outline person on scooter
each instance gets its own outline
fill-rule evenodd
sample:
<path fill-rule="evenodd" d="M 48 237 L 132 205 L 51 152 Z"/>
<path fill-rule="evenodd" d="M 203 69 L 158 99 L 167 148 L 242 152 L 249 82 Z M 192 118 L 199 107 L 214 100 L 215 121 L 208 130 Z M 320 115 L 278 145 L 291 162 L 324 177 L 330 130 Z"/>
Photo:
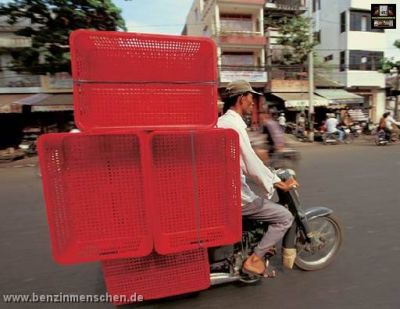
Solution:
<path fill-rule="evenodd" d="M 263 115 L 264 117 L 262 124 L 263 128 L 263 134 L 266 134 L 267 138 L 267 142 L 268 154 L 270 155 L 273 153 L 277 152 L 281 152 L 283 151 L 285 147 L 284 138 L 284 132 L 278 123 L 273 118 L 270 112 L 269 111 Z"/>
<path fill-rule="evenodd" d="M 241 186 L 242 208 L 242 214 L 248 218 L 263 221 L 269 223 L 268 229 L 260 242 L 256 247 L 253 254 L 243 263 L 242 271 L 247 274 L 259 276 L 264 276 L 266 272 L 264 257 L 269 250 L 280 240 L 291 226 L 293 221 L 293 216 L 286 208 L 270 200 L 276 187 L 286 191 L 297 185 L 297 182 L 292 179 L 284 182 L 272 171 L 264 165 L 253 150 L 246 130 L 247 126 L 242 117 L 252 112 L 253 96 L 262 94 L 255 92 L 247 81 L 241 80 L 230 82 L 226 89 L 226 97 L 224 104 L 223 114 L 218 120 L 217 126 L 220 128 L 231 128 L 239 134 L 240 150 Z M 251 190 L 245 179 L 249 177 L 264 190 L 265 196 L 258 196 Z"/>
<path fill-rule="evenodd" d="M 385 112 L 382 116 L 379 121 L 378 130 L 378 132 L 382 130 L 385 132 L 385 139 L 389 141 L 391 138 L 391 130 L 387 128 L 387 122 L 386 120 L 390 113 L 389 112 Z"/>
<path fill-rule="evenodd" d="M 329 113 L 328 115 L 327 113 L 328 118 L 326 121 L 326 130 L 328 134 L 338 134 L 338 140 L 341 142 L 343 142 L 344 133 L 342 130 L 338 130 L 337 127 L 338 125 L 338 121 L 333 113 Z"/>
<path fill-rule="evenodd" d="M 400 126 L 400 122 L 397 121 L 393 118 L 392 113 L 393 112 L 389 112 L 388 111 L 387 116 L 385 119 L 385 123 L 387 130 L 391 132 L 391 135 L 396 135 L 394 136 L 397 140 L 399 128 Z"/>

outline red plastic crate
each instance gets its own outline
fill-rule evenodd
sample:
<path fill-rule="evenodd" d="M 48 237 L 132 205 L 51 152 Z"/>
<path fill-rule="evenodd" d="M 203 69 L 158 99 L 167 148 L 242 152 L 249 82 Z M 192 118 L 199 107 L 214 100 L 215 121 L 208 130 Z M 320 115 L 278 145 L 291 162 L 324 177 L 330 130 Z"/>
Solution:
<path fill-rule="evenodd" d="M 160 256 L 155 253 L 143 258 L 133 258 L 102 261 L 102 265 L 103 273 L 108 293 L 113 296 L 124 297 L 128 299 L 135 294 L 143 296 L 143 300 L 155 299 L 207 289 L 210 285 L 210 274 L 207 249 L 197 249 L 176 254 Z M 117 304 L 129 303 L 128 300 L 113 302 Z"/>
<path fill-rule="evenodd" d="M 217 118 L 217 80 L 216 47 L 212 39 L 193 37 L 157 35 L 103 31 L 78 30 L 72 33 L 70 38 L 72 70 L 74 83 L 74 108 L 77 125 L 83 130 L 105 130 L 121 128 L 149 129 L 178 128 L 201 128 L 214 126 Z"/>
<path fill-rule="evenodd" d="M 116 134 L 106 135 L 72 134 L 50 134 L 42 136 L 39 141 L 39 153 L 45 199 L 54 259 L 60 263 L 72 263 L 124 257 L 135 257 L 146 256 L 152 251 L 153 245 L 144 205 L 145 205 L 142 162 L 143 157 L 141 153 L 140 138 L 139 134 Z"/>
<path fill-rule="evenodd" d="M 188 132 L 156 132 L 151 135 L 151 165 L 150 169 L 152 190 L 151 199 L 152 227 L 156 252 L 162 254 L 168 254 L 203 247 L 208 247 L 231 244 L 240 240 L 241 236 L 241 216 L 240 153 L 238 136 L 235 131 L 227 129 L 210 129 Z"/>

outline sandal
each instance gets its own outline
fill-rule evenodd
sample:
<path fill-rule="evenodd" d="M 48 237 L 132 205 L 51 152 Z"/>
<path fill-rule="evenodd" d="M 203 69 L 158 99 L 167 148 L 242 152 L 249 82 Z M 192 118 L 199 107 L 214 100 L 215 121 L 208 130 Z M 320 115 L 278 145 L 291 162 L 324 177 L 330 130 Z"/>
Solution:
<path fill-rule="evenodd" d="M 243 273 L 251 277 L 264 278 L 275 278 L 276 276 L 276 272 L 273 268 L 270 272 L 269 269 L 269 262 L 270 261 L 266 260 L 266 268 L 264 272 L 260 274 L 250 270 L 246 269 L 243 266 L 242 269 L 242 273 Z"/>

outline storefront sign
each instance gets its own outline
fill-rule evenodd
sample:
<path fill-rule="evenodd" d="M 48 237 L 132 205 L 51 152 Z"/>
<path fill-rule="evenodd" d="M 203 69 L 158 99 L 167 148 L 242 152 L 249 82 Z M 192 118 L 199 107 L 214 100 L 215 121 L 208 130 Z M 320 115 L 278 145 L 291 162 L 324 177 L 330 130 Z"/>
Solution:
<path fill-rule="evenodd" d="M 266 83 L 267 81 L 267 72 L 259 71 L 221 71 L 220 74 L 220 82 L 231 82 L 235 80 L 241 80 L 239 79 L 245 80 L 249 82 L 257 82 Z"/>

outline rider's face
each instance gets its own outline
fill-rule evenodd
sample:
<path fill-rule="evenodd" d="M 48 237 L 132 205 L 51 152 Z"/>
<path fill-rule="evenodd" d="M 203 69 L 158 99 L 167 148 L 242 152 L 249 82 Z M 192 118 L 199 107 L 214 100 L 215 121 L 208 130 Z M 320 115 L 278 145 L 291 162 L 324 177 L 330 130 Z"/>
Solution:
<path fill-rule="evenodd" d="M 252 111 L 253 106 L 254 102 L 253 100 L 253 96 L 251 93 L 247 93 L 249 94 L 243 95 L 241 97 L 241 102 L 242 110 L 244 114 L 250 114 Z"/>

